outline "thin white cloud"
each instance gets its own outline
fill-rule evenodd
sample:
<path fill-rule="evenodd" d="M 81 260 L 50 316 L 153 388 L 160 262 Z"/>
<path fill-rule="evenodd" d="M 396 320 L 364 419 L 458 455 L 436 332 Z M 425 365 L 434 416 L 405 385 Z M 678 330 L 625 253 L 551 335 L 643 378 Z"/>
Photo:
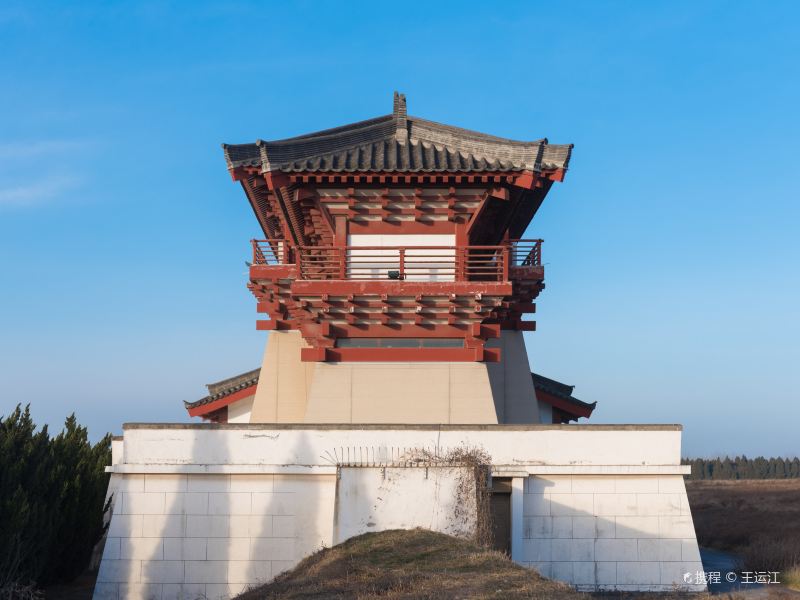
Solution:
<path fill-rule="evenodd" d="M 94 143 L 84 140 L 56 140 L 35 140 L 0 143 L 0 160 L 7 161 L 22 161 L 34 158 L 43 158 L 49 155 L 59 153 L 73 153 L 83 151 L 89 149 Z"/>
<path fill-rule="evenodd" d="M 65 192 L 77 188 L 82 182 L 81 178 L 74 175 L 66 175 L 53 174 L 44 175 L 38 180 L 31 183 L 24 183 L 0 188 L 0 207 L 25 207 L 38 205 L 56 198 Z"/>
<path fill-rule="evenodd" d="M 86 165 L 87 155 L 96 144 L 90 140 L 72 139 L 42 139 L 40 140 L 19 140 L 0 142 L 0 208 L 23 207 L 36 206 L 62 198 L 65 193 L 72 192 L 84 183 L 85 177 L 80 173 Z"/>

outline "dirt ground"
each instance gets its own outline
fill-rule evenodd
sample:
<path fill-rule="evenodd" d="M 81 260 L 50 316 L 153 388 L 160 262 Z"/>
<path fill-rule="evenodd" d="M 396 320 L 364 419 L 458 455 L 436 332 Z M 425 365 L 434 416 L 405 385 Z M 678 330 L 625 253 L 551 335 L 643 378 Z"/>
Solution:
<path fill-rule="evenodd" d="M 51 586 L 45 590 L 45 598 L 48 600 L 91 600 L 97 573 L 87 572 L 71 583 Z"/>
<path fill-rule="evenodd" d="M 784 480 L 697 481 L 687 481 L 686 486 L 698 539 L 701 545 L 739 553 L 761 537 L 784 540 L 800 540 L 800 479 Z"/>
<path fill-rule="evenodd" d="M 687 481 L 687 490 L 698 540 L 701 546 L 727 551 L 735 554 L 741 558 L 743 569 L 754 571 L 779 571 L 781 582 L 795 589 L 800 589 L 800 479 L 787 480 L 691 481 Z"/>

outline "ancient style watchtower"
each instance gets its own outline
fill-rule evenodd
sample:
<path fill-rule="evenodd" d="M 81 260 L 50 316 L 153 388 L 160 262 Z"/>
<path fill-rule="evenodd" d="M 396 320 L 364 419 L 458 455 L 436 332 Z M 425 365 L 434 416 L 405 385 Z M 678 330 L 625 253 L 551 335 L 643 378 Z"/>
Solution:
<path fill-rule="evenodd" d="M 534 330 L 536 324 L 522 317 L 535 311 L 534 301 L 545 285 L 540 240 L 521 238 L 554 181 L 563 181 L 572 146 L 549 144 L 546 139 L 528 142 L 509 140 L 407 116 L 405 96 L 395 93 L 392 114 L 290 139 L 223 146 L 232 177 L 242 185 L 266 238 L 254 241 L 249 287 L 269 320 L 258 321 L 258 329 L 271 331 L 251 420 L 271 422 L 539 422 L 522 332 Z"/>
<path fill-rule="evenodd" d="M 531 372 L 523 337 L 544 279 L 540 240 L 520 240 L 554 181 L 563 180 L 572 146 L 507 140 L 407 116 L 404 96 L 396 94 L 391 115 L 282 141 L 224 146 L 230 173 L 243 187 L 267 239 L 254 241 L 249 286 L 266 318 L 257 326 L 270 331 L 261 367 L 209 385 L 207 397 L 184 404 L 190 416 L 225 424 L 126 424 L 123 439 L 115 439 L 109 493 L 114 504 L 94 598 L 142 596 L 227 598 L 270 579 L 312 553 L 367 532 L 421 527 L 459 536 L 475 536 L 490 521 L 494 548 L 508 552 L 513 560 L 584 590 L 700 591 L 706 586 L 687 582 L 686 573 L 703 571 L 682 477 L 690 468 L 680 464 L 680 425 L 552 426 L 590 416 L 595 406 L 572 397 L 573 387 Z M 470 450 L 480 450 L 479 462 L 491 475 L 491 494 L 485 494 L 484 468 L 475 469 Z"/>

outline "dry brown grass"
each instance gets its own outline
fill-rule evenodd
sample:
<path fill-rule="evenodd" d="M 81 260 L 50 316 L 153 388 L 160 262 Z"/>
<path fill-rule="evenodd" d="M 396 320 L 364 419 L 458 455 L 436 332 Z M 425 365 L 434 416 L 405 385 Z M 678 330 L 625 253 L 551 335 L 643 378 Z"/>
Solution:
<path fill-rule="evenodd" d="M 467 541 L 421 529 L 409 530 L 395 530 L 358 536 L 332 548 L 323 550 L 305 559 L 294 569 L 277 577 L 273 582 L 239 596 L 239 600 L 312 598 L 319 599 L 378 599 L 385 600 L 416 599 L 498 599 L 585 600 L 592 595 L 575 591 L 567 585 L 542 578 L 535 572 L 517 565 L 502 553 L 484 549 Z M 695 600 L 710 597 L 706 595 L 664 594 L 613 594 L 605 597 L 622 598 L 691 598 Z"/>
<path fill-rule="evenodd" d="M 744 569 L 755 571 L 782 571 L 781 580 L 793 586 L 800 584 L 800 480 L 741 480 L 737 481 L 687 481 L 687 490 L 699 543 L 704 546 L 733 552 L 741 556 Z"/>
<path fill-rule="evenodd" d="M 794 590 L 800 591 L 800 567 L 795 567 L 785 571 L 782 575 L 782 582 L 788 587 Z"/>

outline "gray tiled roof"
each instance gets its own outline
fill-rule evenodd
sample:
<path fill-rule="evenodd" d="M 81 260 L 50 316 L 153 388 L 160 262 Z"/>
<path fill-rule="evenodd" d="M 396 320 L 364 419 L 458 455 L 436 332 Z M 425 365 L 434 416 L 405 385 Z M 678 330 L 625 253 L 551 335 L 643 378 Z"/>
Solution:
<path fill-rule="evenodd" d="M 586 403 L 572 396 L 574 386 L 567 385 L 531 372 L 535 389 L 544 391 L 578 406 L 589 409 L 594 409 L 597 403 Z"/>
<path fill-rule="evenodd" d="M 230 395 L 242 389 L 255 385 L 258 381 L 260 372 L 260 368 L 214 383 L 207 384 L 209 395 L 195 402 L 190 402 L 184 401 L 184 404 L 187 409 L 195 408 L 202 405 L 210 403 Z"/>
<path fill-rule="evenodd" d="M 304 172 L 361 172 L 365 171 L 414 172 L 518 171 L 568 168 L 572 145 L 554 145 L 543 139 L 532 141 L 515 141 L 438 123 L 407 115 L 405 96 L 395 92 L 393 114 L 283 140 L 269 141 L 259 140 L 252 144 L 222 144 L 229 169 L 243 166 L 260 167 L 263 171 Z"/>

